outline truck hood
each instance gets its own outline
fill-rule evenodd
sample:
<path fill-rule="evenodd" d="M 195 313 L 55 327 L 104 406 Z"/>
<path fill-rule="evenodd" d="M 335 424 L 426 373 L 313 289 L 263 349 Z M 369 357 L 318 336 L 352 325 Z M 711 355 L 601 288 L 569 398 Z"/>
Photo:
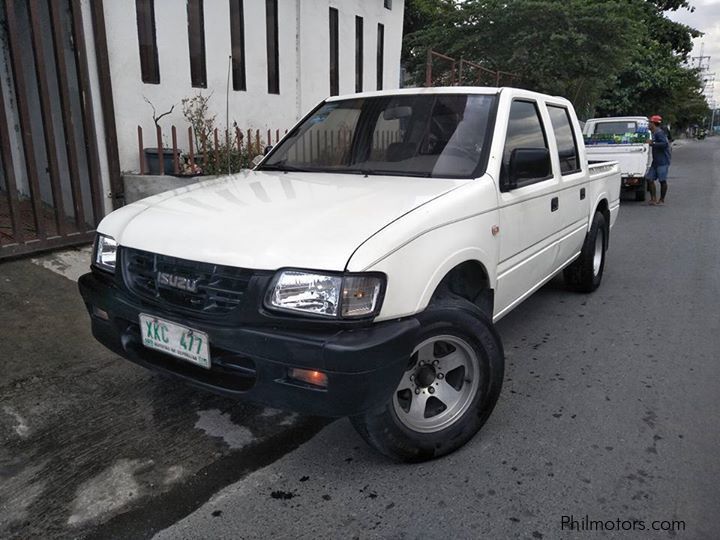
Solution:
<path fill-rule="evenodd" d="M 182 188 L 142 200 L 115 211 L 101 222 L 98 231 L 116 239 L 120 245 L 181 258 L 254 269 L 276 269 L 282 266 L 343 271 L 353 251 L 369 237 L 399 217 L 433 199 L 467 182 L 462 180 L 321 173 L 246 172 Z"/>

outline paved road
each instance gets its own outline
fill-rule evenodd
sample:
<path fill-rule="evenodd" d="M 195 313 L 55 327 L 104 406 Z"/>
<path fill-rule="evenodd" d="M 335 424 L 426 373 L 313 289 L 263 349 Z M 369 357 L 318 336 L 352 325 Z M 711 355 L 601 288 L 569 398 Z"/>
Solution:
<path fill-rule="evenodd" d="M 196 509 L 191 515 L 159 533 L 158 538 L 437 538 L 583 538 L 592 533 L 561 530 L 562 517 L 607 521 L 636 530 L 607 536 L 623 538 L 717 538 L 720 525 L 720 404 L 720 314 L 720 139 L 711 139 L 675 149 L 667 207 L 657 208 L 627 201 L 614 230 L 602 289 L 589 296 L 567 293 L 556 279 L 499 323 L 507 354 L 506 382 L 497 409 L 479 436 L 457 453 L 432 463 L 409 466 L 392 464 L 370 451 L 344 419 L 331 424 L 220 400 L 163 380 L 117 360 L 90 341 L 81 308 L 72 294 L 73 283 L 24 261 L 0 265 L 0 329 L 5 351 L 13 351 L 0 370 L 0 535 L 91 536 L 147 537 Z M 686 529 L 675 533 L 639 531 L 641 520 L 648 529 L 654 520 L 684 520 Z M 26 295 L 52 289 L 49 300 Z"/>
<path fill-rule="evenodd" d="M 453 456 L 417 467 L 393 465 L 372 453 L 355 434 L 346 420 L 334 423 L 296 451 L 220 493 L 191 516 L 158 536 L 163 539 L 209 536 L 216 538 L 304 537 L 483 538 L 554 538 L 574 536 L 561 528 L 562 515 L 599 520 L 658 520 L 685 520 L 687 528 L 678 538 L 717 538 L 720 512 L 720 414 L 720 320 L 717 307 L 720 291 L 720 139 L 677 148 L 667 207 L 656 208 L 634 203 L 625 204 L 613 236 L 603 286 L 596 294 L 588 296 L 565 293 L 561 283 L 553 282 L 498 324 L 508 352 L 507 380 L 498 407 L 479 437 Z M 642 537 L 636 527 L 626 538 Z"/>

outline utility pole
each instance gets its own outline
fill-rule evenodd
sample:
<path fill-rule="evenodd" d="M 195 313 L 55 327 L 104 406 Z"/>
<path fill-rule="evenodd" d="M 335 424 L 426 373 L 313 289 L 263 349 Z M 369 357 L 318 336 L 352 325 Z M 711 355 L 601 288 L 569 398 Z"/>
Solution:
<path fill-rule="evenodd" d="M 702 92 L 709 104 L 714 103 L 714 91 L 715 73 L 710 73 L 710 67 L 711 55 L 704 55 L 704 42 L 701 42 L 700 55 L 691 57 L 691 66 L 699 68 L 699 78 L 702 85 Z"/>

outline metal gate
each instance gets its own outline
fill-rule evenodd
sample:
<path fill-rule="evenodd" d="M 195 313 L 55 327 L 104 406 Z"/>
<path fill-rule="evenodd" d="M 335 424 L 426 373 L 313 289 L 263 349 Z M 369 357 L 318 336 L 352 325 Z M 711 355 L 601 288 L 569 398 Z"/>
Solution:
<path fill-rule="evenodd" d="M 92 239 L 94 229 L 103 215 L 101 176 L 80 0 L 0 0 L 0 159 L 0 259 L 51 248 L 85 243 Z"/>

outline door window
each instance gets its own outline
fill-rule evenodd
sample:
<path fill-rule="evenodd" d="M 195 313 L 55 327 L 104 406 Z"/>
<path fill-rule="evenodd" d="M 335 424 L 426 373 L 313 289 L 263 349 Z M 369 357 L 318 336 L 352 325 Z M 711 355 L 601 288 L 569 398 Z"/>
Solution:
<path fill-rule="evenodd" d="M 502 164 L 501 171 L 501 183 L 506 183 L 509 179 L 510 159 L 514 150 L 519 149 L 548 149 L 547 139 L 543 127 L 538 108 L 536 102 L 516 100 L 512 102 L 510 113 Z M 517 185 L 520 187 L 544 180 L 545 178 L 538 178 L 524 179 Z"/>

